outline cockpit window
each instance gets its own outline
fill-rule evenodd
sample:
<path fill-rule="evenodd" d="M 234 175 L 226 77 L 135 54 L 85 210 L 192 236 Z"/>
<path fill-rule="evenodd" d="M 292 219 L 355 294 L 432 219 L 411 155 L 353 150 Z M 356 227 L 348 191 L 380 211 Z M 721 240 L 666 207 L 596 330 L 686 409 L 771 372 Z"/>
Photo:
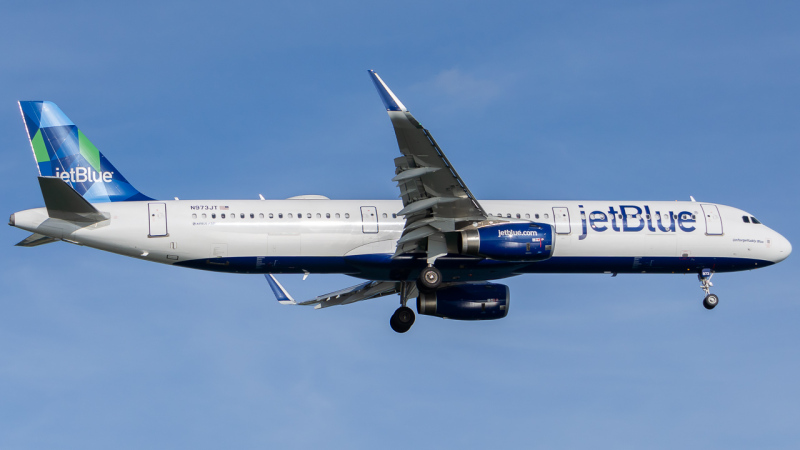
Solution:
<path fill-rule="evenodd" d="M 744 223 L 750 223 L 749 217 L 747 216 L 742 216 L 742 219 Z"/>
<path fill-rule="evenodd" d="M 751 218 L 752 223 L 756 224 L 760 224 L 762 223 L 755 218 L 756 217 L 750 216 L 750 220 Z"/>

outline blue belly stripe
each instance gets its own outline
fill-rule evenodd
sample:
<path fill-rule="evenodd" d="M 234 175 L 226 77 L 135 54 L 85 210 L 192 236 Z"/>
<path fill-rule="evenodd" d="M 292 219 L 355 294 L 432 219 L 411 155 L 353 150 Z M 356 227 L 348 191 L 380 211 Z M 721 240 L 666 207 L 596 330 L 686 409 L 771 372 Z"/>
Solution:
<path fill-rule="evenodd" d="M 704 268 L 711 268 L 717 272 L 730 272 L 756 269 L 774 264 L 765 260 L 741 258 L 699 257 L 691 258 L 669 257 L 554 257 L 544 261 L 529 263 L 507 262 L 453 255 L 439 258 L 436 263 L 442 274 L 445 282 L 494 280 L 523 274 L 546 273 L 697 273 Z M 371 280 L 399 281 L 416 279 L 420 270 L 427 265 L 424 254 L 403 256 L 394 259 L 391 254 L 373 254 L 350 257 L 239 257 L 211 258 L 181 261 L 174 265 L 197 269 L 230 273 L 257 274 L 271 273 L 278 274 L 301 274 L 305 272 L 329 274 L 344 274 Z"/>

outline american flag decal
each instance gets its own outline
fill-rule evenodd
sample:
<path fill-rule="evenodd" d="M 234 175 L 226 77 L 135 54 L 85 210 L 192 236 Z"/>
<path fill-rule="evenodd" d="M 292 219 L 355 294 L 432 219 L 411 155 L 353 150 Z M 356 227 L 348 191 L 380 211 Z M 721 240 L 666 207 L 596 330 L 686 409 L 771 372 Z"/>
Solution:
<path fill-rule="evenodd" d="M 227 206 L 220 206 L 220 210 L 229 210 L 229 207 Z"/>

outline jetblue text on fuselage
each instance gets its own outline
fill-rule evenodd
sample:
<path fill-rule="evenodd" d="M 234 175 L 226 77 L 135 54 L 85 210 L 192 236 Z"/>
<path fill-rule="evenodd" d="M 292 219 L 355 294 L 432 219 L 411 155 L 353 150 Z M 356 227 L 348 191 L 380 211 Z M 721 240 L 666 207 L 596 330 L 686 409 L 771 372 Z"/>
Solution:
<path fill-rule="evenodd" d="M 645 205 L 641 207 L 633 205 L 619 205 L 618 207 L 610 206 L 604 211 L 596 210 L 588 213 L 588 225 L 594 232 L 604 232 L 610 230 L 616 232 L 637 232 L 642 231 L 646 228 L 648 232 L 676 232 L 676 225 L 682 232 L 691 232 L 695 231 L 696 216 L 690 211 L 681 211 L 676 214 L 674 211 L 651 211 L 649 206 Z M 587 232 L 587 216 L 582 205 L 579 205 L 582 225 L 582 233 L 579 239 L 585 239 Z"/>

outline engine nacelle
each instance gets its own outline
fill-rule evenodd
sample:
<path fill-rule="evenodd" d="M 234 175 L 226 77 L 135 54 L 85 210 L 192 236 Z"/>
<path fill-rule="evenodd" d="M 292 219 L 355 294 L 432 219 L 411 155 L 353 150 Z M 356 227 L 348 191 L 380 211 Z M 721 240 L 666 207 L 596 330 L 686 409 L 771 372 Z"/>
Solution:
<path fill-rule="evenodd" d="M 417 300 L 417 312 L 422 315 L 428 315 L 457 320 L 487 320 L 503 318 L 507 315 L 510 301 L 509 288 L 505 285 L 485 282 L 487 283 L 471 283 L 448 286 L 439 289 L 433 292 L 421 292 Z"/>
<path fill-rule="evenodd" d="M 508 223 L 487 226 L 472 230 L 461 231 L 461 253 L 468 255 L 480 256 L 503 261 L 540 261 L 550 258 L 553 252 L 554 240 L 553 228 L 550 224 L 534 223 Z"/>

